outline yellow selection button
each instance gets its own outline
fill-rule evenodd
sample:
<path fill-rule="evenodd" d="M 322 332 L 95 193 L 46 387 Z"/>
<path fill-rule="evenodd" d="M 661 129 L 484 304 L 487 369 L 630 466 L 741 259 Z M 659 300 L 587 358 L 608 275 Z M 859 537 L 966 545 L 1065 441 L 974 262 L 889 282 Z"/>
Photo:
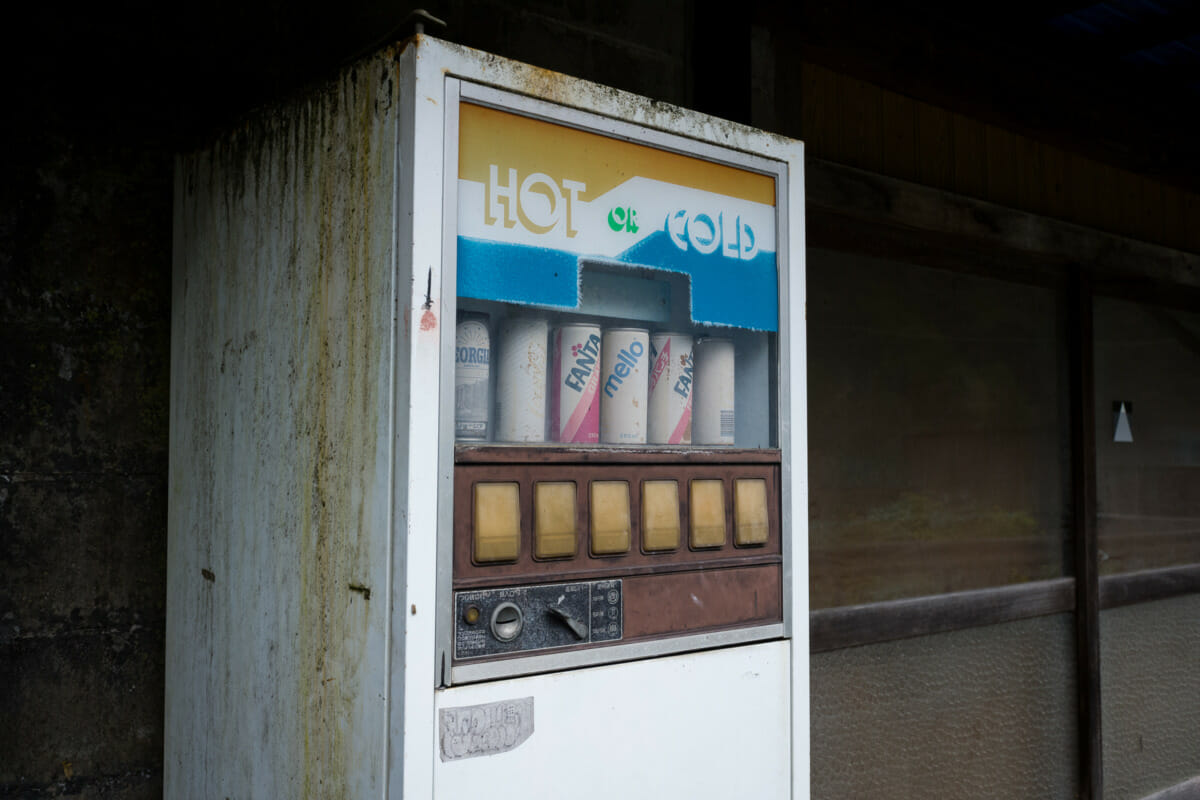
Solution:
<path fill-rule="evenodd" d="M 520 546 L 521 520 L 519 492 L 519 483 L 477 483 L 474 487 L 474 508 L 473 551 L 475 563 L 513 561 L 518 557 Z"/>
<path fill-rule="evenodd" d="M 680 518 L 677 480 L 648 480 L 642 482 L 641 526 L 642 548 L 646 551 L 668 551 L 678 548 L 680 539 Z"/>
<path fill-rule="evenodd" d="M 590 487 L 591 553 L 598 555 L 616 554 L 629 552 L 631 539 L 630 502 L 628 482 L 624 481 L 592 481 Z"/>
<path fill-rule="evenodd" d="M 576 484 L 572 482 L 537 482 L 534 488 L 534 553 L 537 558 L 554 558 L 575 556 L 577 547 L 576 526 Z"/>
<path fill-rule="evenodd" d="M 689 509 L 690 529 L 690 544 L 692 548 L 712 548 L 721 547 L 725 544 L 726 536 L 725 503 L 723 481 L 718 479 L 691 480 Z"/>
<path fill-rule="evenodd" d="M 735 484 L 734 502 L 735 508 L 735 544 L 739 546 L 761 545 L 767 543 L 769 532 L 766 484 L 764 479 L 736 479 Z"/>

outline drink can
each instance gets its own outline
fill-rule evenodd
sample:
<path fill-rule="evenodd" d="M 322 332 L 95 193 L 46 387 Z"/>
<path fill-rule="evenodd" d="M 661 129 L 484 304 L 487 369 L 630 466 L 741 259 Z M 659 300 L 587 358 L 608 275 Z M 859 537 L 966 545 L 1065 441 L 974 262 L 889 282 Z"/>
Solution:
<path fill-rule="evenodd" d="M 459 320 L 456 329 L 455 382 L 455 435 L 457 439 L 486 441 L 488 437 L 490 358 L 491 354 L 490 337 L 485 315 L 462 315 Z"/>
<path fill-rule="evenodd" d="M 656 444 L 690 444 L 692 440 L 693 341 L 691 336 L 677 333 L 657 332 L 650 337 L 650 356 L 648 430 L 648 442 Z"/>
<path fill-rule="evenodd" d="M 600 413 L 599 390 L 601 367 L 601 330 L 599 326 L 581 324 L 564 326 L 555 330 L 553 337 L 554 375 L 550 393 L 551 423 L 551 438 L 557 442 L 578 443 L 595 443 L 599 441 Z"/>
<path fill-rule="evenodd" d="M 546 406 L 548 322 L 544 319 L 534 318 L 510 318 L 501 323 L 498 347 L 499 355 L 497 378 L 497 440 L 512 442 L 544 442 L 546 437 Z"/>
<path fill-rule="evenodd" d="M 600 438 L 602 442 L 616 444 L 645 444 L 647 436 L 648 379 L 649 367 L 649 335 L 647 329 L 617 328 L 604 331 L 602 339 L 602 368 L 600 378 Z"/>
<path fill-rule="evenodd" d="M 733 342 L 729 339 L 713 338 L 702 338 L 695 341 L 694 354 L 693 441 L 698 444 L 710 444 L 731 445 L 735 443 L 735 390 L 735 359 Z"/>

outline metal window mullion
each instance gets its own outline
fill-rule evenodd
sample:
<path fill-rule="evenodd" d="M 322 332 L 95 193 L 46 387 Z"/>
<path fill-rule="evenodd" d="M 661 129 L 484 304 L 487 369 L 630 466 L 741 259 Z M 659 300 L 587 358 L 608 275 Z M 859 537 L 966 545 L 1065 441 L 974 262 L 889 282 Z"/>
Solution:
<path fill-rule="evenodd" d="M 1069 299 L 1071 466 L 1073 500 L 1077 675 L 1080 797 L 1084 800 L 1100 800 L 1103 796 L 1099 622 L 1098 550 L 1096 524 L 1096 461 L 1094 377 L 1093 296 L 1091 277 L 1086 269 L 1079 268 L 1072 282 Z"/>

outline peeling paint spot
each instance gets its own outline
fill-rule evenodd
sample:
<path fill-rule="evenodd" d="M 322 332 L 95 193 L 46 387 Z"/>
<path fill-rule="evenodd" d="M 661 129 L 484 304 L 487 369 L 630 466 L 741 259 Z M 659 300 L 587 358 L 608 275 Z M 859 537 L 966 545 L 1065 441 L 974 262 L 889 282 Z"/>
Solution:
<path fill-rule="evenodd" d="M 420 330 L 424 332 L 436 329 L 437 325 L 437 319 L 431 310 L 426 310 L 421 317 Z"/>
<path fill-rule="evenodd" d="M 412 606 L 411 604 L 411 614 L 415 616 L 417 612 L 417 608 L 414 603 Z"/>

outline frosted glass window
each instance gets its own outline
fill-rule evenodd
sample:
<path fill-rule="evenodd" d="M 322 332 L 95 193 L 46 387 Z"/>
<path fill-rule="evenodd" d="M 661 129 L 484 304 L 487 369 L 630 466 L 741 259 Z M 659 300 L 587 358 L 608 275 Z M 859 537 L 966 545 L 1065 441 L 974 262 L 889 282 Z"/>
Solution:
<path fill-rule="evenodd" d="M 1076 798 L 1078 763 L 1073 617 L 1064 614 L 816 654 L 811 659 L 811 701 L 812 797 L 824 800 L 840 798 Z"/>
<path fill-rule="evenodd" d="M 1200 314 L 1099 297 L 1094 306 L 1097 523 L 1101 574 L 1107 574 L 1200 562 Z M 1118 437 L 1118 421 L 1124 425 Z"/>
<path fill-rule="evenodd" d="M 1061 577 L 1071 533 L 1065 318 L 1061 296 L 1053 289 L 813 249 L 808 257 L 809 433 L 811 604 L 815 608 L 872 602 Z"/>
<path fill-rule="evenodd" d="M 1138 799 L 1200 774 L 1200 638 L 1197 634 L 1197 622 L 1200 618 L 1200 595 L 1192 595 L 1107 610 L 1100 614 L 1100 626 L 1103 736 L 1104 796 L 1107 800 Z"/>

